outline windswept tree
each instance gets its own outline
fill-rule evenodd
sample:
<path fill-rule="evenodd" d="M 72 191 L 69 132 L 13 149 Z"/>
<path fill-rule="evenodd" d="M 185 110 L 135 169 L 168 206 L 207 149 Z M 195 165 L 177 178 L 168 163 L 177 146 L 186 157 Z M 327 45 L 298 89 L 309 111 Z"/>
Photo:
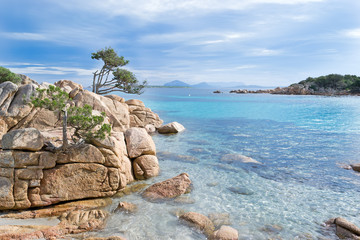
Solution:
<path fill-rule="evenodd" d="M 103 139 L 110 134 L 111 130 L 110 124 L 103 124 L 106 116 L 104 112 L 99 115 L 93 115 L 91 106 L 87 105 L 80 107 L 71 106 L 71 102 L 72 100 L 66 92 L 57 87 L 51 85 L 46 89 L 37 88 L 37 93 L 31 97 L 31 103 L 34 107 L 43 108 L 53 111 L 61 111 L 63 119 L 63 125 L 62 129 L 63 135 L 63 143 L 61 149 L 63 151 L 67 149 L 69 145 L 67 138 L 67 128 L 69 124 L 75 131 L 71 137 L 75 145 L 76 144 L 80 144 L 84 142 L 90 142 L 93 138 Z"/>
<path fill-rule="evenodd" d="M 131 72 L 125 69 L 119 68 L 128 64 L 129 60 L 125 60 L 123 56 L 119 57 L 113 48 L 109 47 L 98 51 L 92 54 L 91 59 L 101 60 L 105 63 L 101 69 L 94 72 L 93 81 L 93 92 L 99 94 L 107 94 L 111 92 L 118 91 L 126 93 L 135 94 L 141 94 L 143 89 L 146 85 L 146 81 L 140 84 L 135 75 Z"/>

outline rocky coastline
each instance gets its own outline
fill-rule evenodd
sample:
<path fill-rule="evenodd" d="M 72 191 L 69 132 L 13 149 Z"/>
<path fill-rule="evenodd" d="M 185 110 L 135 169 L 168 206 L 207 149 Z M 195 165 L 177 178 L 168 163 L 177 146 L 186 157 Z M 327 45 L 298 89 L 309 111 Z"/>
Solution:
<path fill-rule="evenodd" d="M 33 108 L 27 102 L 36 88 L 46 88 L 48 84 L 39 84 L 23 75 L 23 81 L 20 86 L 7 82 L 0 84 L 0 219 L 30 219 L 51 218 L 56 222 L 51 225 L 0 225 L 0 239 L 61 239 L 65 238 L 109 240 L 114 239 L 125 240 L 124 236 L 120 233 L 115 236 L 101 238 L 96 236 L 96 232 L 104 228 L 111 215 L 120 211 L 126 214 L 135 214 L 141 210 L 132 202 L 121 201 L 115 209 L 109 210 L 114 197 L 119 198 L 137 192 L 149 203 L 185 201 L 180 198 L 192 190 L 191 176 L 180 172 L 178 176 L 150 185 L 136 182 L 159 176 L 161 170 L 159 166 L 156 147 L 150 134 L 176 134 L 185 130 L 184 126 L 176 122 L 164 124 L 160 117 L 139 100 L 134 99 L 126 100 L 116 95 L 101 96 L 83 89 L 81 85 L 67 80 L 60 81 L 54 84 L 69 93 L 75 106 L 90 105 L 94 111 L 105 112 L 107 117 L 106 121 L 112 126 L 111 135 L 102 140 L 94 140 L 90 143 L 72 146 L 66 151 L 53 151 L 48 146 L 60 146 L 62 132 L 58 113 L 47 110 Z M 226 240 L 239 238 L 239 232 L 232 227 L 228 213 L 214 213 L 207 216 L 197 212 L 180 210 L 173 214 L 179 219 L 179 224 L 185 224 L 210 239 Z M 342 218 L 337 218 L 326 221 L 325 226 L 333 229 L 340 238 L 344 236 L 353 239 L 360 239 L 360 231 L 356 226 Z M 223 156 L 222 161 L 227 162 L 231 161 L 261 165 L 262 163 L 245 156 L 228 154 Z M 242 189 L 229 189 L 239 194 L 252 194 Z M 71 140 L 71 129 L 69 128 L 67 139 Z M 358 166 L 351 166 L 355 171 Z M 167 152 L 159 153 L 166 156 Z M 188 156 L 178 155 L 183 158 Z"/>

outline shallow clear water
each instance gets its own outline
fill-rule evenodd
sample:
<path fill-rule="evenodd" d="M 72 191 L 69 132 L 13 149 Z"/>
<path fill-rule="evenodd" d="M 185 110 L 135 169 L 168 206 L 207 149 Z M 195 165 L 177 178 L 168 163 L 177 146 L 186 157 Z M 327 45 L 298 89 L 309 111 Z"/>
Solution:
<path fill-rule="evenodd" d="M 323 227 L 323 222 L 331 218 L 341 216 L 360 226 L 358 202 L 360 195 L 360 176 L 352 171 L 340 168 L 341 165 L 360 162 L 360 97 L 283 96 L 277 95 L 252 95 L 212 94 L 209 90 L 186 89 L 148 89 L 146 93 L 139 97 L 166 122 L 177 121 L 186 126 L 186 131 L 176 135 L 153 135 L 156 144 L 161 168 L 161 175 L 145 182 L 152 183 L 167 179 L 183 172 L 188 172 L 193 183 L 193 190 L 187 197 L 195 203 L 190 204 L 168 203 L 148 203 L 137 194 L 114 200 L 113 209 L 119 201 L 128 201 L 138 204 L 140 210 L 137 214 L 129 216 L 121 213 L 114 214 L 107 227 L 101 234 L 107 235 L 122 233 L 130 239 L 205 239 L 205 237 L 180 223 L 172 213 L 178 209 L 197 212 L 207 215 L 213 213 L 229 213 L 232 226 L 239 231 L 240 239 L 337 239 L 333 232 Z M 263 165 L 238 163 L 225 163 L 220 160 L 224 155 L 231 153 L 241 154 L 259 161 Z M 189 161 L 179 158 L 177 154 L 193 156 L 195 161 Z M 231 191 L 232 188 L 241 192 Z"/>
<path fill-rule="evenodd" d="M 142 95 L 133 97 L 143 100 L 147 107 L 158 113 L 165 122 L 179 121 L 187 130 L 176 135 L 154 135 L 161 171 L 160 176 L 143 182 L 151 184 L 173 177 L 186 171 L 193 183 L 193 191 L 185 197 L 191 204 L 170 202 L 158 203 L 150 203 L 141 198 L 139 193 L 115 199 L 109 211 L 113 211 L 121 200 L 137 204 L 139 211 L 135 214 L 114 213 L 109 220 L 106 228 L 94 235 L 99 236 L 123 235 L 128 239 L 206 239 L 206 237 L 181 223 L 173 213 L 178 210 L 193 211 L 207 215 L 213 213 L 229 213 L 232 227 L 238 230 L 241 239 L 337 239 L 333 232 L 323 226 L 324 221 L 334 217 L 342 216 L 360 226 L 358 202 L 360 198 L 360 176 L 353 171 L 340 168 L 341 165 L 360 162 L 360 97 L 331 97 L 303 96 L 215 94 L 208 90 L 188 89 L 149 89 Z M 220 160 L 226 154 L 240 154 L 253 158 L 263 164 L 226 163 Z M 178 154 L 192 156 L 192 161 L 177 156 Z"/>

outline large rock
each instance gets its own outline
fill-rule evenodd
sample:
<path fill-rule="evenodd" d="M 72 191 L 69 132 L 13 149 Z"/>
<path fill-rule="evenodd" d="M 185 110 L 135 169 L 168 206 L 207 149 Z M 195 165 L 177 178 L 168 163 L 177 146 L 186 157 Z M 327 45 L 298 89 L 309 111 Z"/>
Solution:
<path fill-rule="evenodd" d="M 199 213 L 193 212 L 189 212 L 180 216 L 180 220 L 181 219 L 185 221 L 191 226 L 199 230 L 204 233 L 208 237 L 212 235 L 215 229 L 215 228 L 211 220 L 207 217 Z"/>
<path fill-rule="evenodd" d="M 0 116 L 4 116 L 1 114 L 6 111 L 10 104 L 13 97 L 17 91 L 18 90 L 18 86 L 15 84 L 11 82 L 7 81 L 8 82 L 1 83 L 0 86 Z"/>
<path fill-rule="evenodd" d="M 125 135 L 128 153 L 130 158 L 136 158 L 142 155 L 156 155 L 156 149 L 155 144 L 152 139 L 150 135 L 148 134 L 144 128 L 134 128 L 136 127 L 128 129 L 125 133 Z"/>
<path fill-rule="evenodd" d="M 116 100 L 93 93 L 86 90 L 80 90 L 73 99 L 76 105 L 81 107 L 86 104 L 91 106 L 93 110 L 96 110 L 100 112 L 105 112 L 106 116 L 110 119 L 111 127 L 112 125 L 112 130 L 118 132 L 122 132 L 129 128 L 130 122 L 128 105 L 120 102 Z"/>
<path fill-rule="evenodd" d="M 62 164 L 69 163 L 95 163 L 104 164 L 105 160 L 105 159 L 100 150 L 94 146 L 90 144 L 83 144 L 76 147 L 72 147 L 68 149 L 66 154 L 58 154 L 57 164 L 58 163 Z"/>
<path fill-rule="evenodd" d="M 109 181 L 108 168 L 102 165 L 94 163 L 74 163 L 70 164 L 60 165 L 52 169 L 46 170 L 43 171 L 43 179 L 41 180 L 40 191 L 40 195 L 44 205 L 48 205 L 63 201 L 75 200 L 80 199 L 111 196 L 116 193 L 112 188 Z"/>
<path fill-rule="evenodd" d="M 358 227 L 354 224 L 350 222 L 343 218 L 339 217 L 335 219 L 334 222 L 336 225 L 336 235 L 341 239 L 360 239 L 360 228 Z"/>
<path fill-rule="evenodd" d="M 11 102 L 11 103 L 5 112 L 0 113 L 0 115 L 3 115 L 7 124 L 9 128 L 11 128 L 16 125 L 24 118 L 31 113 L 33 107 L 28 104 L 29 100 L 30 102 L 30 97 L 36 92 L 36 88 L 37 86 L 33 84 L 28 84 L 19 87 L 14 97 Z"/>
<path fill-rule="evenodd" d="M 156 128 L 160 127 L 161 126 L 163 122 L 156 113 L 152 112 L 150 108 L 146 108 L 144 103 L 142 101 L 134 99 L 131 99 L 125 102 L 129 105 L 130 119 L 130 127 L 141 127 L 143 128 L 147 126 L 145 125 L 152 125 Z"/>
<path fill-rule="evenodd" d="M 15 206 L 14 195 L 13 196 L 14 188 L 14 168 L 0 168 L 0 210 L 13 208 Z M 9 162 L 5 157 L 5 161 Z M 10 163 L 11 165 L 11 160 Z"/>
<path fill-rule="evenodd" d="M 173 178 L 157 183 L 154 184 L 148 188 L 143 192 L 142 196 L 151 201 L 163 200 L 170 199 L 177 197 L 187 192 L 189 189 L 191 182 L 187 173 L 183 173 Z"/>
<path fill-rule="evenodd" d="M 156 156 L 150 155 L 144 155 L 135 159 L 133 163 L 133 166 L 135 178 L 141 180 L 150 178 L 158 175 L 160 170 L 158 160 Z"/>
<path fill-rule="evenodd" d="M 41 134 L 37 129 L 33 128 L 27 128 L 25 129 L 20 129 L 11 131 L 3 136 L 2 141 L 2 148 L 5 149 L 19 149 L 33 151 L 37 151 L 41 149 L 43 147 L 44 143 L 43 138 Z"/>
<path fill-rule="evenodd" d="M 360 163 L 355 163 L 357 164 L 352 164 L 350 165 L 353 170 L 359 172 L 360 172 Z"/>
<path fill-rule="evenodd" d="M 212 240 L 238 240 L 239 237 L 238 232 L 237 230 L 229 226 L 224 226 L 226 225 L 222 226 L 221 225 L 220 229 L 216 230 L 210 238 Z"/>
<path fill-rule="evenodd" d="M 172 122 L 158 128 L 158 132 L 162 134 L 169 134 L 181 132 L 185 130 L 185 127 L 179 123 L 177 122 Z"/>

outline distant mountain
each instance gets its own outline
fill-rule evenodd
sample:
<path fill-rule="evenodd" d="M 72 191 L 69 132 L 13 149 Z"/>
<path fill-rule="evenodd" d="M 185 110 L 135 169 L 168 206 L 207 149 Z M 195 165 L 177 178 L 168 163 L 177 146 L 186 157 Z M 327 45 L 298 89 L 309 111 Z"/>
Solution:
<path fill-rule="evenodd" d="M 191 85 L 191 87 L 196 88 L 200 88 L 205 89 L 210 88 L 214 88 L 214 86 L 209 84 L 210 83 L 204 82 L 202 82 L 197 84 Z"/>
<path fill-rule="evenodd" d="M 164 84 L 163 86 L 166 87 L 188 87 L 192 86 L 184 82 L 177 80 L 175 80 Z"/>

